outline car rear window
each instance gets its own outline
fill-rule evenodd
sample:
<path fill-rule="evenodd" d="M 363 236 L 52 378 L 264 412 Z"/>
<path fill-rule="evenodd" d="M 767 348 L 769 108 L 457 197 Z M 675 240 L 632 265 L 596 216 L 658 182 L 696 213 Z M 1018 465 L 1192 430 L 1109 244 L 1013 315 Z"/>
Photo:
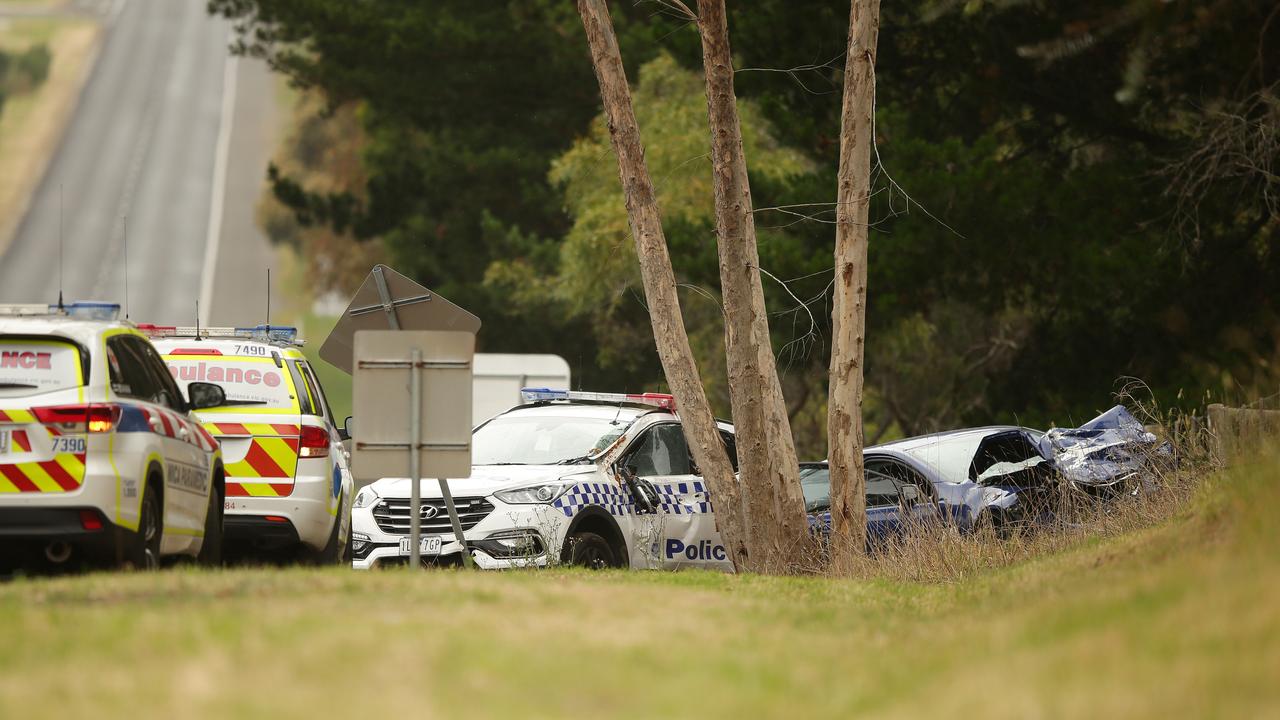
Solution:
<path fill-rule="evenodd" d="M 164 356 L 165 363 L 184 392 L 190 382 L 206 382 L 220 385 L 227 395 L 228 407 L 214 409 L 227 412 L 246 411 L 273 411 L 281 413 L 299 413 L 299 406 L 293 381 L 288 371 L 275 365 L 274 361 L 268 358 L 182 354 Z"/>
<path fill-rule="evenodd" d="M 0 336 L 0 397 L 20 397 L 77 387 L 84 384 L 84 368 L 80 350 L 73 342 L 54 338 L 36 338 Z"/>

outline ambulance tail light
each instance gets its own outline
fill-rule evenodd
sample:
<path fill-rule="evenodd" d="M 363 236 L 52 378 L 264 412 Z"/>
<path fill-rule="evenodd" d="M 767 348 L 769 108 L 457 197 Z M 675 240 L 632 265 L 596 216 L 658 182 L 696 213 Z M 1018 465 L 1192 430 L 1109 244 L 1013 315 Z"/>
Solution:
<path fill-rule="evenodd" d="M 525 403 L 544 402 L 559 400 L 573 400 L 612 403 L 626 403 L 652 405 L 674 412 L 676 405 L 674 395 L 659 393 L 605 393 L 574 391 L 546 388 L 522 388 L 521 393 Z"/>
<path fill-rule="evenodd" d="M 110 433 L 119 421 L 122 411 L 121 406 L 110 404 L 92 404 L 90 405 L 68 405 L 33 407 L 32 412 L 41 424 L 56 427 L 65 432 L 75 432 L 86 431 L 92 433 Z"/>
<path fill-rule="evenodd" d="M 324 428 L 303 425 L 301 431 L 299 446 L 299 458 L 314 458 L 325 457 L 329 454 L 330 444 L 330 435 Z"/>

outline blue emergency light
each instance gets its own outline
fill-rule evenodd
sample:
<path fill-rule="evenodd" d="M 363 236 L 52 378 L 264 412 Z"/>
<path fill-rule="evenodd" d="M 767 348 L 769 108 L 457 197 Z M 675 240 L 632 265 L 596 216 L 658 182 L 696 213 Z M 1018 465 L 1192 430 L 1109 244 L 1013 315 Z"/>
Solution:
<path fill-rule="evenodd" d="M 67 316 L 80 319 L 107 321 L 118 319 L 121 304 L 95 301 L 80 301 L 64 305 L 62 310 Z M 50 312 L 55 313 L 59 311 L 58 305 L 50 305 Z"/>
<path fill-rule="evenodd" d="M 296 344 L 298 332 L 296 327 L 290 326 L 276 326 L 263 324 L 251 327 L 238 327 L 234 328 L 236 335 L 246 336 L 259 341 L 286 344 Z"/>

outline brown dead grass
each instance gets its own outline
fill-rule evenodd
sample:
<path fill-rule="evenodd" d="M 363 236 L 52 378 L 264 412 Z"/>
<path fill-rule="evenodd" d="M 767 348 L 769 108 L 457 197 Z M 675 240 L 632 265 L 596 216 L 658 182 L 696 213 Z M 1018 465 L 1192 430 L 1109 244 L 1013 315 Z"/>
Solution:
<path fill-rule="evenodd" d="M 0 255 L 6 250 L 56 149 L 73 111 L 97 50 L 100 27 L 94 22 L 81 18 L 48 17 L 44 18 L 0 18 L 0 45 L 8 49 L 22 49 L 41 40 L 47 43 L 53 58 L 48 78 L 32 93 L 9 98 L 0 112 Z"/>

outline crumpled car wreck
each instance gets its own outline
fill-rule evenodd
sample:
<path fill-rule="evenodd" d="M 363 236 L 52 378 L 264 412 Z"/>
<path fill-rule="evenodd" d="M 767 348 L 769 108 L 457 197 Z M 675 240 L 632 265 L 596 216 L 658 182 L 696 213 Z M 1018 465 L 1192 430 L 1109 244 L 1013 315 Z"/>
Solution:
<path fill-rule="evenodd" d="M 1016 426 L 996 426 L 956 430 L 900 440 L 865 449 L 864 461 L 869 471 L 888 475 L 924 489 L 922 501 L 936 503 L 940 514 L 966 531 L 986 524 L 1001 532 L 1021 524 L 1052 520 L 1072 491 L 1091 498 L 1104 499 L 1155 488 L 1153 462 L 1173 457 L 1167 443 L 1162 444 L 1126 408 L 1118 405 L 1079 427 L 1046 431 Z"/>

